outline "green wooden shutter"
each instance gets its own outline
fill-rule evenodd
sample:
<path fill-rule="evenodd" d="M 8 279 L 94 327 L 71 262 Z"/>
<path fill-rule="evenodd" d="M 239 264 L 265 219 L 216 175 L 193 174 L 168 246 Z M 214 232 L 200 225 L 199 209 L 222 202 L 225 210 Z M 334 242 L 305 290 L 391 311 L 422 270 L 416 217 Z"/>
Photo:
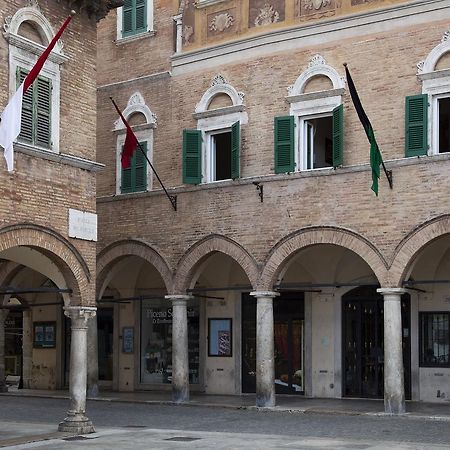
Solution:
<path fill-rule="evenodd" d="M 134 185 L 134 191 L 142 191 L 147 189 L 147 162 L 145 157 L 139 147 L 136 149 L 135 156 Z M 147 142 L 141 142 L 140 144 L 146 155 L 147 153 Z"/>
<path fill-rule="evenodd" d="M 33 86 L 31 86 L 23 96 L 22 104 L 21 123 L 21 131 L 19 136 L 19 140 L 31 143 L 33 143 Z M 17 85 L 18 87 L 22 84 L 28 73 L 28 71 L 19 68 L 17 71 Z"/>
<path fill-rule="evenodd" d="M 201 158 L 202 136 L 200 130 L 183 130 L 183 183 L 188 184 L 199 184 L 201 181 Z"/>
<path fill-rule="evenodd" d="M 232 125 L 231 130 L 231 178 L 234 179 L 239 178 L 240 174 L 240 122 L 238 121 Z"/>
<path fill-rule="evenodd" d="M 333 167 L 335 168 L 343 164 L 344 137 L 343 105 L 341 104 L 333 110 L 332 128 L 333 146 L 332 144 L 333 152 Z"/>
<path fill-rule="evenodd" d="M 132 157 L 130 167 L 121 170 L 121 192 L 125 193 L 145 191 L 147 188 L 147 162 L 145 157 L 139 147 L 137 147 Z M 147 153 L 147 142 L 140 142 L 140 144 L 145 153 Z"/>
<path fill-rule="evenodd" d="M 52 89 L 51 82 L 49 79 L 43 77 L 39 77 L 35 83 L 35 97 L 36 101 L 35 116 L 35 143 L 40 146 L 50 148 L 51 144 L 51 93 Z"/>
<path fill-rule="evenodd" d="M 282 116 L 280 117 L 275 117 L 274 122 L 274 143 L 275 165 L 275 173 L 293 172 L 295 167 L 294 156 L 294 116 Z"/>
<path fill-rule="evenodd" d="M 133 0 L 125 0 L 124 3 L 122 13 L 123 17 L 122 26 L 122 33 L 124 36 L 128 35 L 133 34 Z"/>
<path fill-rule="evenodd" d="M 408 157 L 414 156 L 427 155 L 428 145 L 428 139 L 427 135 L 428 127 L 428 94 L 421 94 L 423 95 L 407 96 L 405 102 L 405 156 Z"/>
<path fill-rule="evenodd" d="M 138 32 L 145 31 L 147 27 L 146 18 L 146 6 L 147 0 L 135 0 L 135 28 L 136 32 Z"/>

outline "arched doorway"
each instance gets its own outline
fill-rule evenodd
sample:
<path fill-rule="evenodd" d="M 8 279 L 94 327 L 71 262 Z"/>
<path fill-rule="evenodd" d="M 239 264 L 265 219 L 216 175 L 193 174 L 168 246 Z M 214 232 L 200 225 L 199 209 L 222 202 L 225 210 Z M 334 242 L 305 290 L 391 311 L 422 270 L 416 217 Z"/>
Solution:
<path fill-rule="evenodd" d="M 384 331 L 383 308 L 383 296 L 376 292 L 377 286 L 363 286 L 352 289 L 342 297 L 342 354 L 343 396 L 348 397 L 375 398 L 383 398 L 384 392 Z M 409 294 L 403 294 L 402 299 L 402 325 L 404 376 L 405 395 L 407 399 L 411 399 L 411 311 Z"/>

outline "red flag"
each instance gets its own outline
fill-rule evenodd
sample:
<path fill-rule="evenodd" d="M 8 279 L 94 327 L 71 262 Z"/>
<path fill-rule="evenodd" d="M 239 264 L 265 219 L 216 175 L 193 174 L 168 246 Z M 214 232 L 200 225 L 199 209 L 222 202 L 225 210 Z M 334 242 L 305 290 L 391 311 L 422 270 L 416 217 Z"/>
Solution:
<path fill-rule="evenodd" d="M 7 105 L 3 111 L 0 124 L 0 144 L 4 149 L 4 154 L 7 164 L 8 171 L 12 171 L 14 167 L 13 148 L 13 144 L 19 135 L 21 130 L 21 119 L 23 95 L 33 83 L 39 74 L 46 60 L 72 18 L 70 15 L 65 21 L 48 46 L 39 58 L 34 66 Z"/>
<path fill-rule="evenodd" d="M 121 164 L 123 169 L 127 169 L 131 164 L 131 160 L 136 149 L 138 145 L 138 141 L 133 131 L 116 104 L 111 97 L 111 101 L 112 101 L 126 128 L 126 136 L 121 158 Z"/>

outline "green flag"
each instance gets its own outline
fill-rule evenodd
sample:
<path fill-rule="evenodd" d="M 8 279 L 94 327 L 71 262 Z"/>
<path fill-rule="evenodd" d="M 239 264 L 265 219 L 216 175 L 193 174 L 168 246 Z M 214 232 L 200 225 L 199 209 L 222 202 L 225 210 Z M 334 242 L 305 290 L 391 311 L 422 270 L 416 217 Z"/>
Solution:
<path fill-rule="evenodd" d="M 380 177 L 380 165 L 383 164 L 382 156 L 375 138 L 372 126 L 363 108 L 354 84 L 346 64 L 345 65 L 346 77 L 351 97 L 356 111 L 365 131 L 370 144 L 370 162 L 372 173 L 372 184 L 371 188 L 378 197 L 378 181 Z"/>

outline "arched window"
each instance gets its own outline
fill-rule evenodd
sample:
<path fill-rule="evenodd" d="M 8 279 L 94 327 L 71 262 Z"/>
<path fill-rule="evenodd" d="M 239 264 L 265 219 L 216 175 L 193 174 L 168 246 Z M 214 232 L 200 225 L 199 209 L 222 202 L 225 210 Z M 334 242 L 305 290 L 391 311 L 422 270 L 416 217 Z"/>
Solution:
<path fill-rule="evenodd" d="M 59 153 L 60 95 L 60 69 L 62 64 L 67 61 L 68 57 L 64 56 L 62 42 L 59 41 L 45 63 L 39 76 L 24 96 L 22 110 L 22 122 L 21 133 L 18 139 L 18 147 L 30 151 L 48 151 Z M 53 38 L 55 34 L 49 22 L 44 16 L 36 3 L 32 3 L 28 6 L 20 9 L 12 16 L 6 18 L 4 26 L 4 35 L 9 44 L 9 95 L 12 96 L 36 62 L 38 58 Z"/>
<path fill-rule="evenodd" d="M 136 192 L 148 191 L 152 190 L 152 171 L 143 153 L 143 151 L 151 162 L 153 159 L 153 131 L 156 126 L 156 116 L 145 103 L 144 99 L 140 93 L 136 92 L 129 99 L 127 106 L 123 112 L 124 116 L 132 128 L 140 144 L 133 156 L 130 167 L 126 169 L 122 169 L 121 164 L 121 155 L 126 135 L 126 129 L 120 117 L 114 124 L 114 131 L 117 135 L 116 146 L 116 194 L 122 194 Z"/>
<path fill-rule="evenodd" d="M 197 129 L 183 131 L 183 182 L 187 184 L 197 184 L 239 178 L 240 174 L 240 146 L 241 139 L 240 135 L 241 125 L 248 123 L 248 118 L 243 101 L 245 95 L 239 92 L 220 75 L 213 78 L 210 88 L 203 95 L 195 110 L 194 117 L 197 121 Z"/>
<path fill-rule="evenodd" d="M 342 95 L 346 89 L 343 78 L 339 76 L 335 69 L 327 65 L 323 57 L 316 54 L 310 61 L 308 67 L 297 79 L 294 85 L 289 87 L 287 100 L 290 105 L 290 116 L 275 117 L 275 134 L 274 139 L 275 149 L 275 173 L 281 173 L 340 166 L 343 161 L 343 114 Z"/>
<path fill-rule="evenodd" d="M 443 34 L 441 42 L 429 54 L 426 59 L 418 64 L 418 77 L 422 84 L 422 94 L 406 97 L 405 114 L 405 156 L 436 155 L 442 153 L 450 152 L 450 30 Z"/>

